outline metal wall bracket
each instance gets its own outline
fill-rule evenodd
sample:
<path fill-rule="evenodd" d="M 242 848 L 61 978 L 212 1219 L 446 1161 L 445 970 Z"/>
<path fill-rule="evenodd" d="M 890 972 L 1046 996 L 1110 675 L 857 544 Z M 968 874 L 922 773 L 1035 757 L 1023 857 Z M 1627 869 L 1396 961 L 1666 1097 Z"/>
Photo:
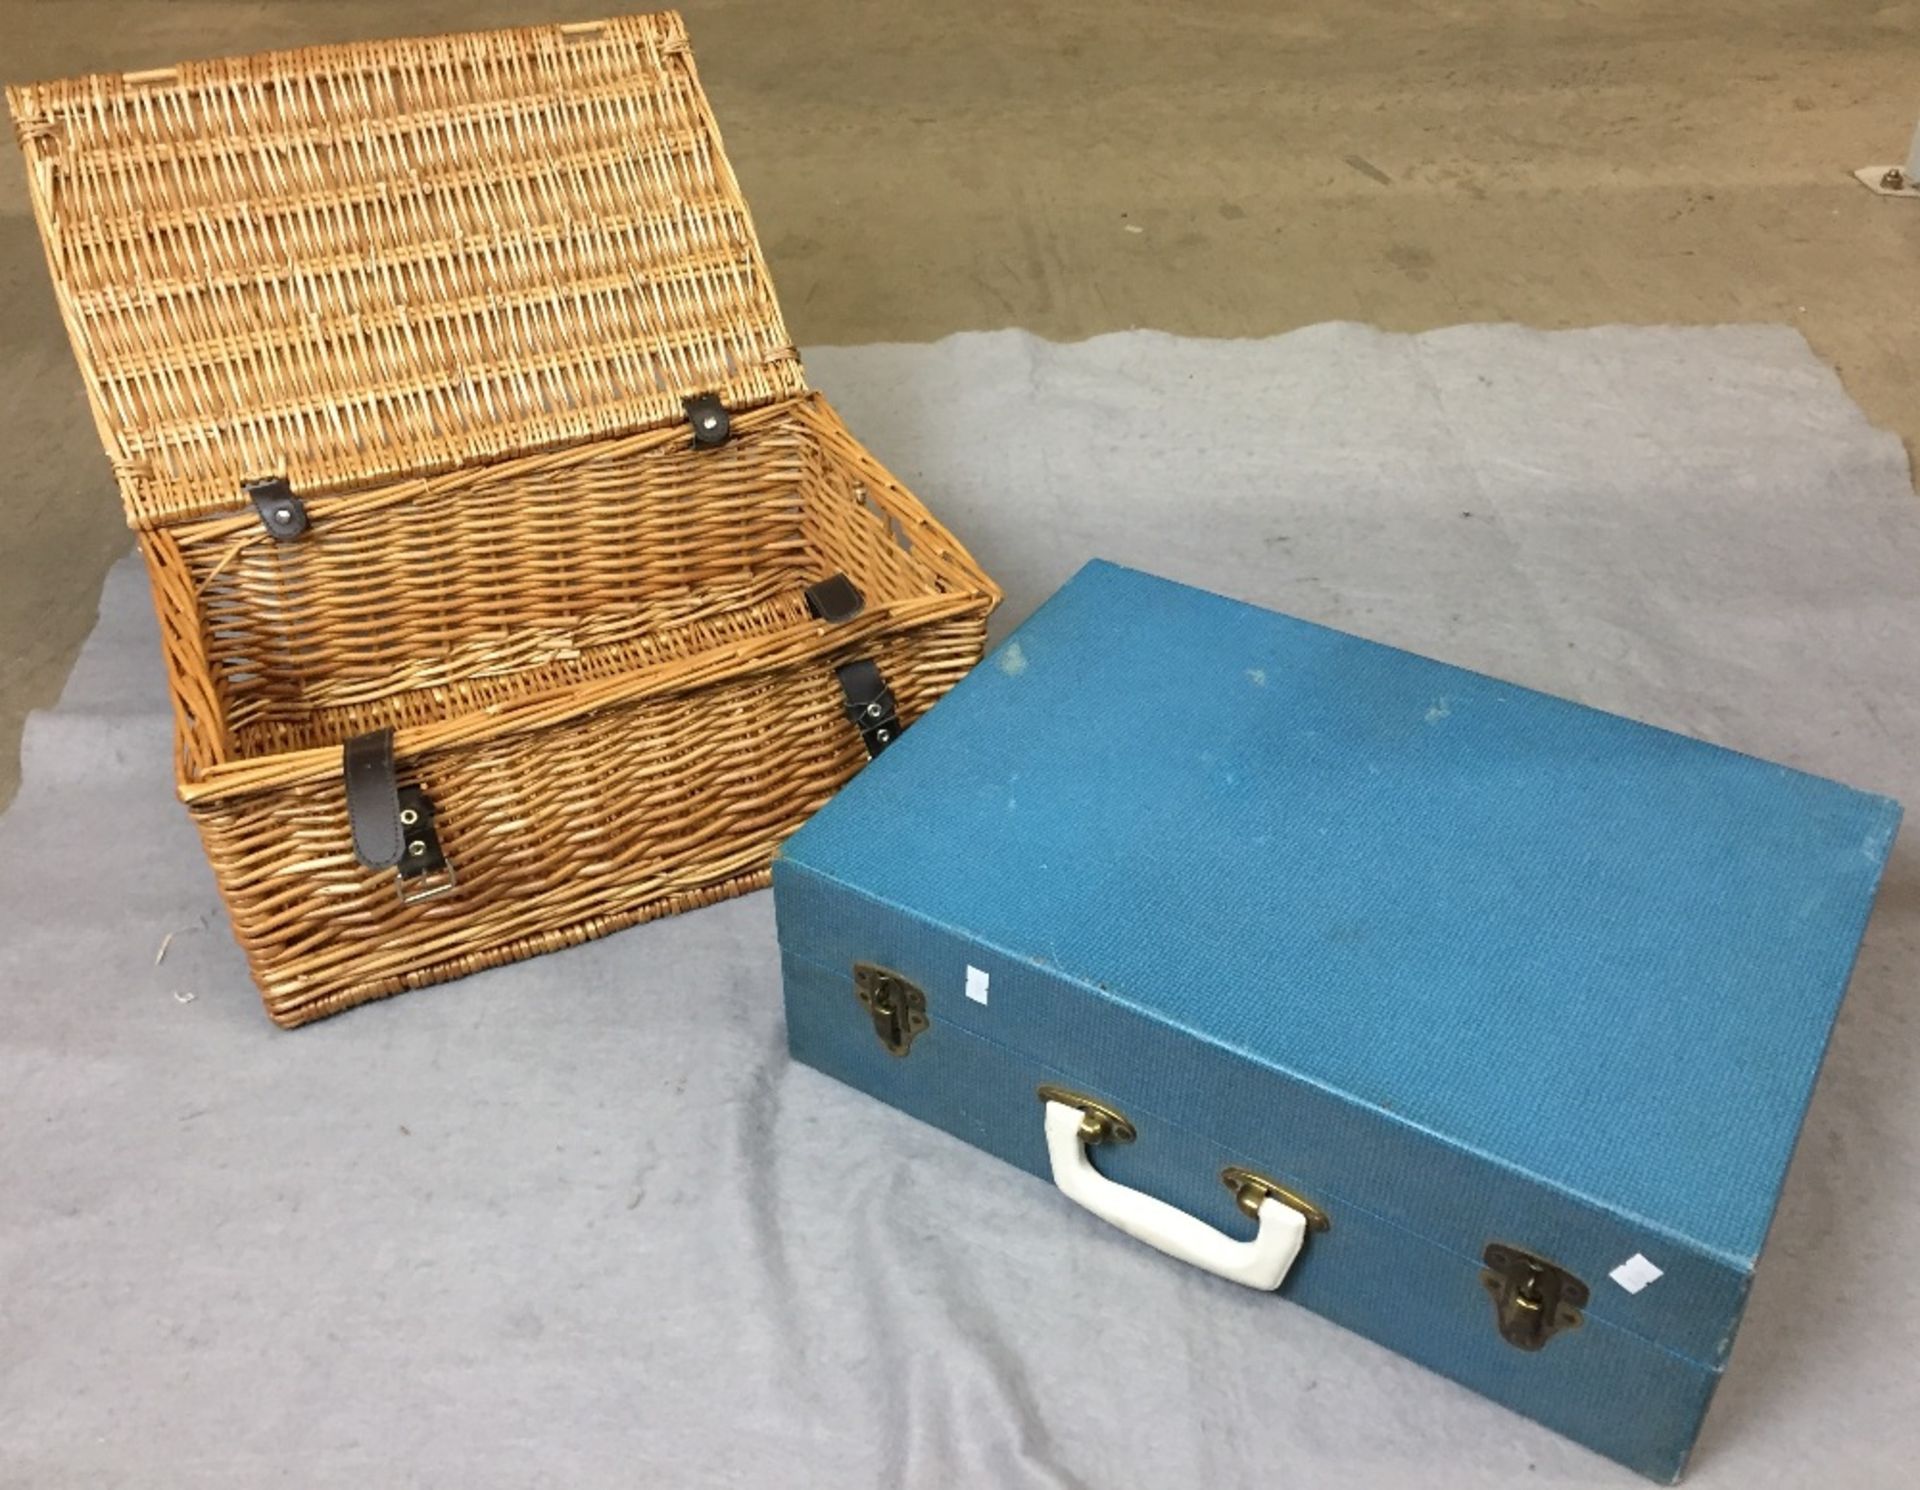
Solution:
<path fill-rule="evenodd" d="M 1571 1273 L 1516 1246 L 1489 1242 L 1482 1255 L 1485 1266 L 1479 1280 L 1494 1302 L 1497 1328 L 1503 1340 L 1517 1348 L 1528 1352 L 1540 1350 L 1556 1333 L 1580 1327 L 1590 1295 L 1587 1285 Z"/>
<path fill-rule="evenodd" d="M 251 500 L 263 525 L 271 536 L 280 541 L 288 541 L 298 538 L 308 530 L 310 522 L 304 503 L 296 496 L 285 476 L 275 476 L 243 483 L 243 490 Z"/>
<path fill-rule="evenodd" d="M 855 996 L 870 1015 L 877 1037 L 890 1054 L 902 1057 L 908 1055 L 913 1041 L 929 1027 L 925 992 L 900 974 L 875 964 L 856 963 L 854 967 Z"/>
<path fill-rule="evenodd" d="M 1920 126 L 1917 126 L 1907 160 L 1901 165 L 1880 165 L 1861 168 L 1854 172 L 1856 179 L 1879 195 L 1920 200 Z"/>

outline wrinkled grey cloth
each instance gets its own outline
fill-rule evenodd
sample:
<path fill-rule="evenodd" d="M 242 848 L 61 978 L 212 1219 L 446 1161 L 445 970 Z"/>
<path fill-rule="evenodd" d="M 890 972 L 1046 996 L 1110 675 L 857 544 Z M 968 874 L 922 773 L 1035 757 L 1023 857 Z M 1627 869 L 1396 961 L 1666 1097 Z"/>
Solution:
<path fill-rule="evenodd" d="M 21 795 L 0 825 L 0 1483 L 10 1486 L 886 1486 L 1631 1485 L 1628 1472 L 1294 1307 L 1197 1275 L 1104 1228 L 1045 1187 L 787 1060 L 770 898 L 762 894 L 283 1034 L 263 1018 L 170 778 L 168 714 L 141 576 L 129 562 L 112 572 L 98 624 L 59 707 L 29 724 Z M 1797 335 L 1783 328 L 1531 330 L 1478 326 L 1406 338 L 1339 324 L 1242 344 L 1129 333 L 1062 347 L 1011 332 L 812 355 L 814 381 L 1007 586 L 1001 633 L 1091 554 L 1114 558 L 1920 803 L 1920 519 L 1899 442 L 1871 427 Z M 1911 998 L 1920 888 L 1910 832 L 1899 842 L 1733 1362 L 1694 1465 L 1699 1486 L 1894 1485 L 1920 1452 L 1913 1342 L 1920 1333 L 1920 1028 Z"/>

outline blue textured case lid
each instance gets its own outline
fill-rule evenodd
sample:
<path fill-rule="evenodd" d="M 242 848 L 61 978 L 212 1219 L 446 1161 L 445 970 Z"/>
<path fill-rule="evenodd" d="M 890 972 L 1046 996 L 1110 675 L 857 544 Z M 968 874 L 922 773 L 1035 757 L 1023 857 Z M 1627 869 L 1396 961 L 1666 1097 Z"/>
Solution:
<path fill-rule="evenodd" d="M 1894 801 L 1147 575 L 1094 562 L 787 844 L 786 859 L 1083 981 L 1092 997 L 1112 998 L 1671 1234 L 1744 1269 L 1759 1252 L 1901 811 Z"/>

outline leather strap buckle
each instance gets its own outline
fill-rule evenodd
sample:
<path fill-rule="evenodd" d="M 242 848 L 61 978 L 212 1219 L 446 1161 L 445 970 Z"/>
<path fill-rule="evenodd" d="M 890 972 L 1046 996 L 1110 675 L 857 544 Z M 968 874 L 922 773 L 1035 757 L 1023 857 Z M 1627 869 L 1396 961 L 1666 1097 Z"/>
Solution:
<path fill-rule="evenodd" d="M 343 773 L 355 858 L 368 869 L 396 869 L 401 900 L 411 903 L 451 893 L 457 881 L 437 833 L 434 803 L 419 784 L 399 785 L 393 754 L 393 731 L 385 729 L 350 738 L 343 748 Z"/>
<path fill-rule="evenodd" d="M 836 668 L 836 675 L 845 699 L 845 714 L 860 731 L 870 758 L 876 757 L 898 737 L 902 729 L 894 696 L 884 680 L 876 664 L 871 659 L 860 659 Z"/>

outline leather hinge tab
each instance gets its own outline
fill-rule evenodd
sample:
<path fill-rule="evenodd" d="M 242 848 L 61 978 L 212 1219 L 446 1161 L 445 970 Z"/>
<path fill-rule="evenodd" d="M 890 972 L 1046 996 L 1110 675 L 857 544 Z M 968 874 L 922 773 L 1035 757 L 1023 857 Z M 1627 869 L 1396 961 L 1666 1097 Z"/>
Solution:
<path fill-rule="evenodd" d="M 692 429 L 694 448 L 711 448 L 725 444 L 730 436 L 730 416 L 718 395 L 707 393 L 689 397 L 684 401 L 687 414 Z"/>
<path fill-rule="evenodd" d="M 836 574 L 809 587 L 805 593 L 809 611 L 815 617 L 831 624 L 842 624 L 855 618 L 863 612 L 865 603 L 863 593 L 843 574 Z"/>
<path fill-rule="evenodd" d="M 860 659 L 837 668 L 836 676 L 845 697 L 845 711 L 850 721 L 860 730 L 870 757 L 876 757 L 896 739 L 901 731 L 895 699 L 875 663 L 869 659 Z"/>
<path fill-rule="evenodd" d="M 290 541 L 303 535 L 310 526 L 309 516 L 303 502 L 294 494 L 289 482 L 281 475 L 243 483 L 243 490 L 251 500 L 263 525 L 271 536 L 280 541 Z"/>

